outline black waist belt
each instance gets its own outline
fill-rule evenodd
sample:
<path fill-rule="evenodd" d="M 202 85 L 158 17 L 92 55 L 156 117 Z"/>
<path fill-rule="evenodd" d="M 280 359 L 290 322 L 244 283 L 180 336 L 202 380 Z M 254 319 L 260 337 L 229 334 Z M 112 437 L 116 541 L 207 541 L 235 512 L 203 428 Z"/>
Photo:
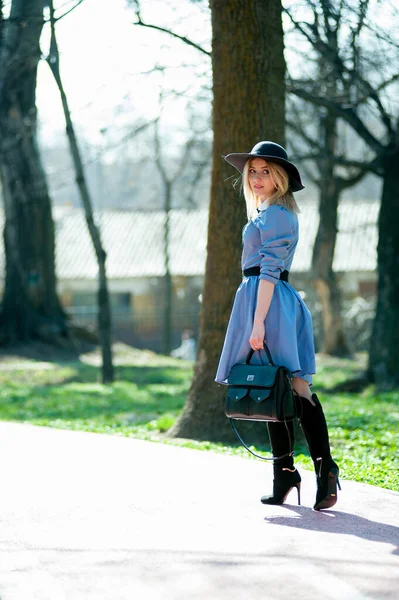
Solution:
<path fill-rule="evenodd" d="M 259 276 L 260 274 L 260 266 L 256 266 L 244 270 L 242 274 L 246 277 L 253 276 Z M 288 282 L 289 271 L 285 270 L 280 274 L 280 280 L 287 282 Z"/>

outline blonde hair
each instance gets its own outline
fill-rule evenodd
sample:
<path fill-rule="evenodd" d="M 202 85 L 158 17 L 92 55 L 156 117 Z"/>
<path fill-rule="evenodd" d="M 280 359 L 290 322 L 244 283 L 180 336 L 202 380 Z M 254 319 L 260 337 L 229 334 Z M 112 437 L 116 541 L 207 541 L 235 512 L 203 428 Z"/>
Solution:
<path fill-rule="evenodd" d="M 282 206 L 291 211 L 298 213 L 301 212 L 292 193 L 289 189 L 289 177 L 287 171 L 279 164 L 272 161 L 267 161 L 268 168 L 272 182 L 277 190 L 268 198 L 268 203 Z M 247 160 L 243 170 L 242 179 L 242 191 L 246 201 L 248 221 L 256 214 L 256 209 L 262 202 L 261 198 L 253 192 L 250 186 L 248 176 L 251 160 Z"/>

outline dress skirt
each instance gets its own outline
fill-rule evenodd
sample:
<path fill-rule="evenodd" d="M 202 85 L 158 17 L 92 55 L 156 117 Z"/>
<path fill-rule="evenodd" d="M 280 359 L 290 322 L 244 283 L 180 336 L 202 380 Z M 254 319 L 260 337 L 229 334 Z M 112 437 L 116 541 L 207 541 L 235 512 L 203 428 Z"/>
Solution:
<path fill-rule="evenodd" d="M 293 375 L 302 378 L 312 385 L 312 376 L 315 372 L 315 357 L 312 318 L 309 310 L 299 294 L 288 282 L 280 280 L 276 285 L 268 313 L 265 320 L 265 336 L 267 344 L 275 364 L 287 367 Z M 231 366 L 237 362 L 244 362 L 250 349 L 249 339 L 253 328 L 253 322 L 257 301 L 259 278 L 256 276 L 245 277 L 237 290 L 215 379 L 218 383 L 227 384 L 227 379 Z M 264 349 L 254 352 L 250 364 L 268 364 L 268 360 Z"/>

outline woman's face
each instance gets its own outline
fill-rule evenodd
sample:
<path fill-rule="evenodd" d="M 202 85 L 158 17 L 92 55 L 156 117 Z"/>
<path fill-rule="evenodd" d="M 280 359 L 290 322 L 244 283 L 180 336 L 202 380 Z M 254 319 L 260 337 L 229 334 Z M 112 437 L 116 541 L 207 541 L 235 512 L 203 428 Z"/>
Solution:
<path fill-rule="evenodd" d="M 265 159 L 258 158 L 250 159 L 250 163 L 248 171 L 248 179 L 250 187 L 253 193 L 260 197 L 263 200 L 271 196 L 276 189 L 272 181 L 269 173 L 268 164 Z"/>

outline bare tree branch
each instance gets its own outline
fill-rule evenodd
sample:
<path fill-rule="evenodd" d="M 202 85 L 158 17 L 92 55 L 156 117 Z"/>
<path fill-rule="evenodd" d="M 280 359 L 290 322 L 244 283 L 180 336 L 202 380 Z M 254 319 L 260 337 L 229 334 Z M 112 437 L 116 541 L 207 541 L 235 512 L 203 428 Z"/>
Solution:
<path fill-rule="evenodd" d="M 193 47 L 202 53 L 207 55 L 209 58 L 211 55 L 211 53 L 188 38 L 180 35 L 166 28 L 151 24 L 143 22 L 138 11 L 136 11 L 137 21 L 132 24 L 141 26 L 145 27 L 150 28 L 169 34 L 171 36 L 176 38 Z"/>
<path fill-rule="evenodd" d="M 321 144 L 313 138 L 309 136 L 305 130 L 301 121 L 299 117 L 298 111 L 294 108 L 291 110 L 296 118 L 295 121 L 290 121 L 292 120 L 287 121 L 287 126 L 297 133 L 308 143 L 311 148 L 316 148 L 320 154 L 322 152 L 323 148 Z"/>
<path fill-rule="evenodd" d="M 380 177 L 383 175 L 382 170 L 379 166 L 379 162 L 378 158 L 373 158 L 370 162 L 366 163 L 359 161 L 346 159 L 345 157 L 339 156 L 335 156 L 334 159 L 334 163 L 340 166 L 350 167 L 356 168 L 362 171 L 362 177 L 365 171 L 369 171 Z"/>
<path fill-rule="evenodd" d="M 70 9 L 58 17 L 54 18 L 54 22 L 57 22 L 69 14 L 76 9 L 79 5 L 83 3 L 84 0 L 77 0 L 76 4 Z"/>
<path fill-rule="evenodd" d="M 340 191 L 344 190 L 344 189 L 352 187 L 355 185 L 364 178 L 364 174 L 365 169 L 361 168 L 356 175 L 347 178 L 341 177 L 336 177 L 336 183 Z"/>
<path fill-rule="evenodd" d="M 308 159 L 312 159 L 316 161 L 321 157 L 319 155 L 311 156 L 306 157 L 301 154 L 298 147 L 292 139 L 291 144 L 293 151 L 292 156 L 291 154 L 291 159 L 297 161 L 304 161 L 305 164 L 301 163 L 301 169 L 307 178 L 315 184 L 319 186 L 319 179 L 316 174 L 314 169 L 310 169 L 306 163 Z"/>
<path fill-rule="evenodd" d="M 375 92 L 378 94 L 390 85 L 399 79 L 399 73 L 396 73 L 390 78 L 383 82 L 376 88 Z M 359 98 L 356 103 L 353 104 L 353 106 L 357 106 L 365 102 L 370 98 L 369 94 L 366 94 Z"/>
<path fill-rule="evenodd" d="M 179 165 L 172 179 L 172 183 L 174 183 L 181 175 L 187 165 L 187 161 L 186 160 L 191 152 L 195 144 L 195 140 L 192 136 L 191 138 L 187 140 L 185 145 Z"/>
<path fill-rule="evenodd" d="M 41 17 L 36 18 L 32 17 L 28 19 L 17 17 L 11 17 L 11 16 L 6 19 L 2 19 L 1 21 L 4 22 L 6 21 L 20 23 L 20 24 L 27 23 L 50 23 L 52 19 L 45 19 Z M 57 22 L 75 10 L 78 6 L 84 2 L 84 0 L 78 0 L 74 6 L 58 17 L 53 18 L 54 22 Z"/>
<path fill-rule="evenodd" d="M 384 147 L 372 134 L 359 117 L 353 108 L 350 107 L 346 108 L 338 103 L 323 97 L 315 95 L 301 88 L 295 87 L 295 82 L 291 82 L 288 86 L 288 90 L 295 95 L 313 104 L 324 107 L 330 110 L 332 113 L 346 121 L 371 148 L 379 155 L 384 152 Z"/>
<path fill-rule="evenodd" d="M 351 46 L 353 51 L 353 55 L 356 56 L 358 53 L 357 42 L 362 29 L 365 24 L 366 17 L 369 5 L 369 0 L 360 0 L 359 5 L 357 12 L 358 16 L 358 22 L 356 28 L 352 29 L 351 42 Z"/>
<path fill-rule="evenodd" d="M 204 171 L 207 165 L 210 163 L 212 155 L 212 147 L 210 144 L 208 151 L 204 156 L 202 160 L 198 161 L 198 163 L 195 170 L 194 175 L 191 180 L 189 189 L 187 193 L 186 200 L 187 204 L 192 206 L 196 206 L 192 199 L 194 192 L 195 188 L 197 187 L 203 176 Z"/>
<path fill-rule="evenodd" d="M 169 177 L 168 179 L 167 173 L 162 160 L 160 140 L 159 133 L 159 119 L 153 124 L 155 125 L 154 130 L 155 154 L 155 161 L 157 165 L 161 175 L 162 179 L 169 184 L 170 182 Z"/>
<path fill-rule="evenodd" d="M 344 87 L 348 88 L 348 82 L 344 76 L 345 74 L 350 77 L 349 84 L 354 84 L 361 87 L 364 95 L 374 101 L 380 113 L 382 121 L 386 128 L 390 136 L 395 135 L 390 116 L 386 111 L 377 92 L 368 81 L 361 76 L 356 64 L 357 52 L 353 40 L 352 43 L 354 66 L 352 69 L 346 66 L 339 54 L 330 44 L 322 40 L 317 24 L 317 10 L 313 7 L 315 22 L 314 24 L 304 23 L 295 20 L 289 9 L 284 9 L 294 26 L 298 29 L 321 56 L 327 60 L 333 69 L 338 79 L 343 83 Z M 322 4 L 326 23 L 325 27 L 329 29 L 328 17 L 331 13 L 329 9 L 330 3 L 323 0 Z M 362 9 L 367 6 L 368 1 L 361 1 Z M 364 22 L 365 14 L 358 19 Z M 358 29 L 362 27 L 358 22 Z M 306 30 L 310 28 L 311 34 Z"/>

